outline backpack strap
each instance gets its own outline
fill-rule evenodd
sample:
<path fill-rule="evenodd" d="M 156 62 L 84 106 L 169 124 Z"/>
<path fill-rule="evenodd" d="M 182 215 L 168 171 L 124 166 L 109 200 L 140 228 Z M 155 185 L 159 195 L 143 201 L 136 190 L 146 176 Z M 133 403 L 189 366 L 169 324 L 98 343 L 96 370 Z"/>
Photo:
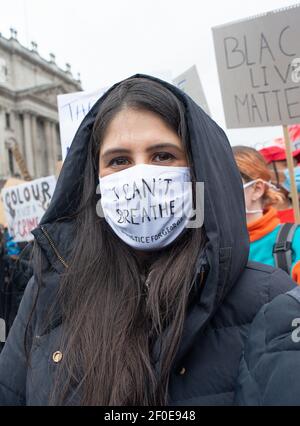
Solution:
<path fill-rule="evenodd" d="M 281 225 L 280 229 L 277 235 L 276 241 L 273 248 L 273 254 L 275 262 L 275 267 L 282 269 L 290 275 L 290 271 L 292 263 L 292 245 L 293 237 L 298 225 L 290 223 L 286 223 Z"/>

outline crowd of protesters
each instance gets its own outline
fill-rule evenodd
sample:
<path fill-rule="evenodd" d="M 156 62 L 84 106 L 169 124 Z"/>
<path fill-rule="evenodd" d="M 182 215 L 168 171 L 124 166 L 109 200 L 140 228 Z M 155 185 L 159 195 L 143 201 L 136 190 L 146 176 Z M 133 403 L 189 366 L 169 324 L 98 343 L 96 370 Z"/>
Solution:
<path fill-rule="evenodd" d="M 63 166 L 51 204 L 39 225 L 33 232 L 36 242 L 23 245 L 14 242 L 5 227 L 0 229 L 0 310 L 6 324 L 8 337 L 0 357 L 0 405 L 255 405 L 300 404 L 285 351 L 299 351 L 294 342 L 280 346 L 292 315 L 300 315 L 298 287 L 300 283 L 300 228 L 295 225 L 290 195 L 290 180 L 284 152 L 278 153 L 241 146 L 231 147 L 223 131 L 184 93 L 170 84 L 145 76 L 135 76 L 114 86 L 95 105 L 81 124 Z M 114 214 L 115 197 L 120 204 L 124 184 L 132 187 L 139 178 L 148 184 L 165 179 L 179 184 L 185 181 L 204 182 L 204 227 L 187 228 L 187 218 L 183 217 L 172 231 L 148 247 L 143 246 L 141 235 L 148 237 L 163 230 L 169 223 L 164 216 L 138 227 L 127 219 L 121 224 Z M 299 194 L 299 150 L 294 152 L 296 182 Z M 96 205 L 101 201 L 105 217 L 96 215 Z M 187 193 L 177 194 L 180 202 L 191 202 Z M 151 204 L 163 202 L 153 191 Z M 283 378 L 286 386 L 285 394 L 280 393 Z M 96 189 L 100 181 L 101 200 Z"/>

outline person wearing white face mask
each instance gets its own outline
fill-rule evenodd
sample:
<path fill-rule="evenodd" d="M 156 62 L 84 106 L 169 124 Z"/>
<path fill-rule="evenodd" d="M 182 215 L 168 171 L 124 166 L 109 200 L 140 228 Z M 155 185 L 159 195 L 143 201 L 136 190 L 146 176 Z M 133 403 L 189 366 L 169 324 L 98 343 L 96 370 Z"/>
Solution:
<path fill-rule="evenodd" d="M 99 99 L 80 125 L 61 170 L 50 207 L 34 232 L 34 275 L 29 282 L 16 319 L 0 357 L 0 405 L 78 405 L 127 406 L 233 405 L 240 360 L 244 349 L 250 324 L 260 308 L 277 296 L 293 288 L 294 282 L 283 271 L 248 261 L 249 244 L 243 200 L 243 190 L 230 145 L 224 132 L 189 96 L 174 86 L 149 76 L 137 75 L 115 85 Z M 197 197 L 198 187 L 204 184 L 204 196 Z M 196 218 L 204 210 L 204 222 Z"/>
<path fill-rule="evenodd" d="M 279 140 L 283 143 L 281 145 L 277 143 L 273 145 L 263 148 L 259 151 L 263 156 L 268 166 L 271 176 L 272 181 L 277 187 L 282 195 L 281 199 L 274 207 L 277 209 L 279 218 L 282 223 L 295 223 L 294 212 L 290 192 L 290 179 L 287 165 L 286 154 L 284 146 L 284 141 Z M 290 126 L 289 130 L 293 148 L 295 149 L 292 150 L 294 170 L 297 188 L 300 195 L 299 172 L 299 166 L 296 166 L 300 160 L 300 152 L 299 145 L 296 141 L 299 137 L 300 126 L 294 125 L 296 126 Z"/>
<path fill-rule="evenodd" d="M 288 272 L 297 283 L 300 284 L 300 227 L 290 224 L 281 225 L 277 210 L 273 207 L 282 200 L 282 196 L 275 186 L 270 181 L 271 177 L 270 172 L 262 155 L 253 148 L 244 146 L 236 146 L 232 148 L 243 182 L 247 224 L 250 242 L 250 246 L 249 259 L 252 260 L 281 268 Z"/>

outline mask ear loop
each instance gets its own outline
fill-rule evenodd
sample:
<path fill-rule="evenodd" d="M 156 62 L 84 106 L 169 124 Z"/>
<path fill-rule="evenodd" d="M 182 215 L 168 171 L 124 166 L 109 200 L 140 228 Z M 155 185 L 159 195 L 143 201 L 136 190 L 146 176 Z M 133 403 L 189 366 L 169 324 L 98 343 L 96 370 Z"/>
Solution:
<path fill-rule="evenodd" d="M 243 188 L 245 189 L 251 186 L 258 181 L 257 180 L 257 179 L 253 180 L 252 180 L 244 184 L 243 183 Z"/>
<path fill-rule="evenodd" d="M 286 190 L 279 182 L 279 175 L 276 164 L 272 160 L 272 165 L 276 178 L 276 185 L 274 185 L 270 180 L 269 182 L 269 186 L 274 190 L 278 192 L 282 191 L 282 190 L 286 191 Z"/>

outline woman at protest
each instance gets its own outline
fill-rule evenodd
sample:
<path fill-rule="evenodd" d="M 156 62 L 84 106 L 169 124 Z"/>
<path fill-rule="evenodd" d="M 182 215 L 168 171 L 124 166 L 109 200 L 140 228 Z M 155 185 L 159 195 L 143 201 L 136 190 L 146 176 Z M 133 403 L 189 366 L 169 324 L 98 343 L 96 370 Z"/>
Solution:
<path fill-rule="evenodd" d="M 287 168 L 284 171 L 284 176 L 285 178 L 283 183 L 282 184 L 283 189 L 287 192 L 289 198 L 291 201 L 291 181 L 290 174 Z M 295 182 L 298 195 L 299 205 L 300 203 L 300 165 L 297 166 L 293 168 L 295 169 L 293 170 L 294 174 Z"/>
<path fill-rule="evenodd" d="M 300 283 L 300 227 L 289 225 L 286 233 L 277 214 L 277 210 L 273 206 L 282 200 L 282 196 L 277 189 L 271 182 L 271 175 L 263 156 L 253 148 L 245 146 L 233 146 L 234 156 L 243 180 L 246 210 L 247 225 L 250 241 L 250 246 L 249 259 L 276 267 L 280 267 L 283 260 L 282 268 L 286 270 L 299 285 Z M 282 235 L 283 240 L 279 241 Z"/>
<path fill-rule="evenodd" d="M 147 76 L 137 75 L 112 87 L 94 106 L 80 125 L 62 168 L 50 206 L 35 231 L 34 274 L 28 284 L 18 314 L 0 358 L 0 404 L 24 405 L 233 405 L 240 360 L 250 324 L 260 308 L 276 296 L 293 288 L 293 281 L 281 270 L 248 261 L 249 248 L 242 183 L 229 143 L 224 133 L 210 117 L 185 94 L 170 84 Z"/>
<path fill-rule="evenodd" d="M 268 147 L 263 148 L 259 151 L 263 156 L 267 164 L 271 174 L 271 179 L 278 189 L 282 196 L 274 206 L 276 210 L 281 223 L 295 223 L 294 210 L 292 205 L 290 181 L 288 166 L 287 167 L 286 152 L 283 146 L 273 145 Z M 296 147 L 294 142 L 295 149 L 292 151 L 294 170 L 295 177 L 298 193 L 300 198 L 300 167 L 298 164 L 300 160 L 300 149 Z M 295 129 L 299 134 L 299 128 Z M 295 132 L 294 137 L 298 137 Z"/>

